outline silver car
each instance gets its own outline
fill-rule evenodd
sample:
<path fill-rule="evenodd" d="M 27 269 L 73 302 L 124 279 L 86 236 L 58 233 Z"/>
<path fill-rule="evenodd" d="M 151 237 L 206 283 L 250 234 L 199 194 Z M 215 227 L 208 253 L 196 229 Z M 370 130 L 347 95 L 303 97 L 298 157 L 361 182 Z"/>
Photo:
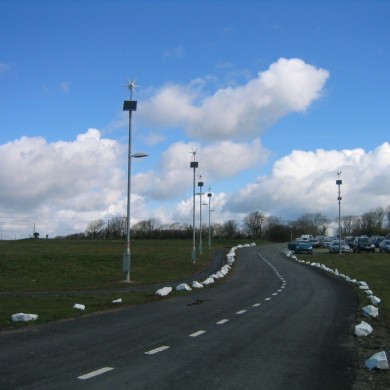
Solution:
<path fill-rule="evenodd" d="M 329 246 L 329 253 L 340 253 L 340 248 L 342 253 L 347 253 L 351 252 L 351 249 L 347 243 L 343 240 L 341 241 L 341 249 L 340 247 L 340 240 L 333 240 Z"/>
<path fill-rule="evenodd" d="M 388 239 L 384 239 L 386 240 L 382 240 L 379 245 L 379 252 L 385 252 L 390 253 L 390 240 Z"/>

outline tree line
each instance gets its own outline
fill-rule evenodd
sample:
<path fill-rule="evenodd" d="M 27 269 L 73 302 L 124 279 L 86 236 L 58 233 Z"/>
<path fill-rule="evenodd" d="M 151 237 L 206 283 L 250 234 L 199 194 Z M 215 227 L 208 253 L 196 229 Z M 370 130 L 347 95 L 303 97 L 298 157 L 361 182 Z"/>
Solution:
<path fill-rule="evenodd" d="M 262 239 L 277 242 L 283 242 L 288 241 L 303 234 L 311 234 L 315 236 L 325 236 L 330 234 L 330 226 L 339 222 L 328 218 L 321 213 L 308 213 L 292 221 L 286 221 L 274 216 L 267 216 L 263 211 L 254 211 L 244 217 L 241 221 L 233 220 L 228 220 L 223 223 L 213 223 L 210 227 L 210 233 L 208 224 L 202 224 L 202 239 L 207 239 L 210 234 L 213 239 L 222 238 L 230 239 L 235 238 Z M 359 216 L 342 216 L 340 221 L 342 236 L 379 235 L 385 235 L 390 233 L 390 205 L 385 208 L 378 207 Z M 175 222 L 163 225 L 158 218 L 152 218 L 140 221 L 131 227 L 131 237 L 143 239 L 191 239 L 193 234 L 193 229 L 190 224 Z M 108 220 L 98 219 L 89 222 L 84 232 L 71 235 L 66 238 L 113 239 L 124 239 L 127 235 L 127 219 L 123 217 L 115 217 Z M 199 234 L 199 227 L 195 227 L 197 236 Z"/>

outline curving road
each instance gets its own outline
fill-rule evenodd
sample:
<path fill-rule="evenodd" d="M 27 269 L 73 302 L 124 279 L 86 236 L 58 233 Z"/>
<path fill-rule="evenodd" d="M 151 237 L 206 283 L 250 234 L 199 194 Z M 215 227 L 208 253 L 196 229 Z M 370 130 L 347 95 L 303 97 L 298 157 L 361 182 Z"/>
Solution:
<path fill-rule="evenodd" d="M 26 388 L 31 389 L 199 389 L 347 389 L 352 388 L 357 366 L 353 336 L 353 330 L 358 298 L 351 286 L 316 269 L 299 264 L 280 254 L 278 245 L 239 249 L 233 269 L 221 284 L 157 303 L 35 327 L 27 330 L 0 333 L 0 389 Z"/>

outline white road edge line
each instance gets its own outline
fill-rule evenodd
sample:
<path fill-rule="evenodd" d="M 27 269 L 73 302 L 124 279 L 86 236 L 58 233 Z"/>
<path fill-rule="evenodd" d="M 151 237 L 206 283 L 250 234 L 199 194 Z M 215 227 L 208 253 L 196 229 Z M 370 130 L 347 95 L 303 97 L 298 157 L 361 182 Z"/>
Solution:
<path fill-rule="evenodd" d="M 205 333 L 207 331 L 203 330 L 200 330 L 196 332 L 189 335 L 189 337 L 197 337 Z"/>
<path fill-rule="evenodd" d="M 113 370 L 115 368 L 109 367 L 105 367 L 100 369 L 99 369 L 83 375 L 79 376 L 78 379 L 83 380 L 89 379 L 93 377 L 97 376 L 109 371 Z"/>
<path fill-rule="evenodd" d="M 145 352 L 145 354 L 152 355 L 163 351 L 170 348 L 170 346 L 162 346 L 157 348 L 156 348 L 149 351 Z"/>

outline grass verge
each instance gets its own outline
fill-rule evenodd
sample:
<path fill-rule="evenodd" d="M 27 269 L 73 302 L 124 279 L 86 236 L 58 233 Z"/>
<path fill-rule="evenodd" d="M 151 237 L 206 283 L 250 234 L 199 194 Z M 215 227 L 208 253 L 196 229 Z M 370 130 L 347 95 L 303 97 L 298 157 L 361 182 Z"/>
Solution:
<path fill-rule="evenodd" d="M 360 302 L 357 314 L 357 325 L 362 320 L 369 323 L 373 328 L 372 334 L 366 337 L 360 337 L 356 339 L 358 355 L 358 361 L 362 362 L 358 370 L 358 378 L 352 389 L 357 390 L 390 389 L 390 374 L 389 370 L 378 370 L 368 371 L 364 366 L 364 362 L 374 354 L 380 351 L 386 351 L 388 358 L 390 358 L 390 253 L 355 253 L 329 254 L 327 250 L 316 250 L 314 254 L 308 258 L 305 256 L 299 256 L 300 259 L 321 263 L 332 269 L 336 269 L 341 273 L 349 276 L 358 281 L 365 281 L 376 296 L 382 300 L 378 306 L 379 314 L 378 318 L 368 318 L 363 315 L 362 307 L 372 304 L 364 292 L 355 285 L 355 289 L 359 297 Z"/>
<path fill-rule="evenodd" d="M 132 286 L 144 286 L 173 281 L 196 273 L 207 266 L 216 251 L 204 245 L 202 255 L 198 255 L 195 264 L 192 263 L 192 240 L 133 240 L 131 248 L 132 259 L 131 264 L 131 283 L 124 283 L 124 275 L 122 271 L 122 255 L 124 248 L 124 242 L 115 240 L 42 240 L 28 239 L 16 241 L 0 241 L 0 330 L 20 327 L 74 317 L 90 313 L 117 308 L 119 304 L 112 304 L 113 300 L 121 298 L 123 303 L 119 306 L 131 306 L 156 301 L 155 290 L 137 292 L 128 290 Z M 11 319 L 11 315 L 20 312 L 38 314 L 38 320 L 31 323 L 14 323 Z M 86 306 L 85 312 L 73 308 L 74 303 L 80 303 Z M 213 242 L 213 247 L 218 248 L 226 246 L 228 241 Z M 248 241 L 229 240 L 227 245 L 231 247 Z M 173 295 L 180 293 L 174 291 Z"/>

